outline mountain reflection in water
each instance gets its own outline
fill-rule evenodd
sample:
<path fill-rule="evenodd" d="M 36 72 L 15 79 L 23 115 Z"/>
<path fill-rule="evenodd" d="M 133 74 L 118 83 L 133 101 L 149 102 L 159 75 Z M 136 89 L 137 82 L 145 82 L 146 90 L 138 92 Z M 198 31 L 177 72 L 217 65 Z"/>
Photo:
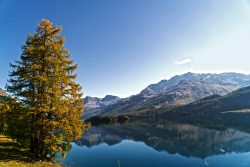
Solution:
<path fill-rule="evenodd" d="M 211 129 L 200 126 L 166 121 L 159 121 L 151 123 L 148 121 L 135 121 L 121 125 L 105 125 L 97 127 L 91 127 L 83 136 L 81 140 L 76 142 L 73 146 L 72 152 L 70 152 L 64 163 L 70 166 L 80 166 L 85 164 L 87 166 L 117 166 L 116 161 L 123 158 L 122 156 L 126 157 L 126 161 L 134 161 L 129 163 L 121 164 L 122 167 L 127 166 L 150 166 L 154 167 L 167 165 L 174 166 L 185 166 L 186 162 L 190 161 L 190 165 L 195 166 L 205 166 L 236 165 L 231 162 L 237 159 L 239 166 L 247 166 L 239 162 L 247 161 L 250 164 L 250 160 L 246 160 L 249 156 L 248 152 L 250 152 L 250 134 L 235 129 L 230 127 L 226 128 L 215 128 Z M 91 164 L 90 159 L 86 159 L 90 153 L 90 151 L 97 151 L 91 153 L 92 156 L 104 156 L 105 158 L 98 163 L 93 161 Z M 214 156 L 217 158 L 222 156 L 228 160 L 221 160 L 218 162 L 214 160 L 210 160 L 214 163 L 208 163 L 206 159 Z M 155 156 L 147 155 L 147 152 L 151 152 L 153 150 L 159 153 L 167 153 L 165 157 L 160 154 Z M 138 162 L 133 156 L 138 156 L 138 161 L 148 160 L 147 163 Z M 134 155 L 134 154 L 137 150 L 139 152 Z M 232 157 L 227 158 L 228 154 Z M 81 163 L 76 161 L 85 161 Z M 79 151 L 83 148 L 83 152 Z M 109 159 L 112 163 L 108 163 Z M 101 148 L 98 153 L 98 148 Z M 79 158 L 76 158 L 76 153 Z M 183 157 L 181 160 L 179 156 Z M 98 159 L 99 157 L 92 157 Z M 103 151 L 103 154 L 99 153 Z M 140 156 L 143 158 L 140 160 Z M 182 160 L 184 157 L 186 160 Z M 176 161 L 171 160 L 176 159 Z"/>

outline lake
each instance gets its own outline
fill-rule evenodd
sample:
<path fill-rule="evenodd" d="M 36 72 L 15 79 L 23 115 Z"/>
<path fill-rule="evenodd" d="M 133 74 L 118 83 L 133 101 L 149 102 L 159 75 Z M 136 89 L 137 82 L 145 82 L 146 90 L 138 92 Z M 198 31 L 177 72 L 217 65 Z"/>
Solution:
<path fill-rule="evenodd" d="M 66 159 L 62 161 L 62 164 L 69 167 L 168 167 L 185 167 L 189 166 L 196 167 L 221 167 L 250 167 L 250 134 L 236 129 L 232 127 L 210 127 L 171 122 L 167 121 L 153 121 L 151 124 L 150 121 L 134 121 L 134 122 L 121 125 L 105 125 L 97 127 L 92 127 L 86 132 L 84 134 L 81 140 L 73 143 L 71 151 L 67 155 Z"/>

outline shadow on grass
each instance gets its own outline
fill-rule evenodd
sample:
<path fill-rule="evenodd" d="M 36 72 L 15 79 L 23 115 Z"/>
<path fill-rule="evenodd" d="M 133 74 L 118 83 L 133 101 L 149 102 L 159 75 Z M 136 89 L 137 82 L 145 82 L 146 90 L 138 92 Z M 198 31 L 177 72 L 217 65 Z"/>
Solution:
<path fill-rule="evenodd" d="M 29 153 L 27 149 L 23 149 L 18 143 L 16 143 L 10 139 L 4 136 L 0 136 L 0 161 L 4 161 L 6 162 L 15 160 L 14 161 L 32 162 L 34 161 L 34 157 Z"/>

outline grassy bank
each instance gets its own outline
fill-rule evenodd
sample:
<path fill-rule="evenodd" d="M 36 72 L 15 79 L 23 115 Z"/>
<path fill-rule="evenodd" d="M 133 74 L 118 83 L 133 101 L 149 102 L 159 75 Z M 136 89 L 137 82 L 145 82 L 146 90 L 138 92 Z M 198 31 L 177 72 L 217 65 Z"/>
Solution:
<path fill-rule="evenodd" d="M 52 164 L 52 163 L 36 161 L 29 153 L 28 150 L 22 148 L 21 146 L 11 139 L 5 136 L 1 136 L 0 134 L 0 167 L 43 167 L 61 167 L 58 165 Z"/>

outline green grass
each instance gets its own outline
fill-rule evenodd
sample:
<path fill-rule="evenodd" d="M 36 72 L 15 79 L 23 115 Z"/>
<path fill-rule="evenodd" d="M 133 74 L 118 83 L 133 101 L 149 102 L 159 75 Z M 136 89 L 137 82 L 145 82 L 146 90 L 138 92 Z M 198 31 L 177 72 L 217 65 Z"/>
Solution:
<path fill-rule="evenodd" d="M 1 162 L 0 160 L 0 167 L 60 167 L 59 165 L 51 164 L 53 163 L 41 162 L 28 162 L 30 163 L 26 162 L 15 161 Z"/>
<path fill-rule="evenodd" d="M 56 165 L 51 163 L 38 161 L 29 153 L 27 149 L 23 149 L 20 145 L 11 139 L 5 136 L 0 135 L 0 167 L 16 167 L 14 166 L 21 167 L 59 167 L 59 165 Z"/>

